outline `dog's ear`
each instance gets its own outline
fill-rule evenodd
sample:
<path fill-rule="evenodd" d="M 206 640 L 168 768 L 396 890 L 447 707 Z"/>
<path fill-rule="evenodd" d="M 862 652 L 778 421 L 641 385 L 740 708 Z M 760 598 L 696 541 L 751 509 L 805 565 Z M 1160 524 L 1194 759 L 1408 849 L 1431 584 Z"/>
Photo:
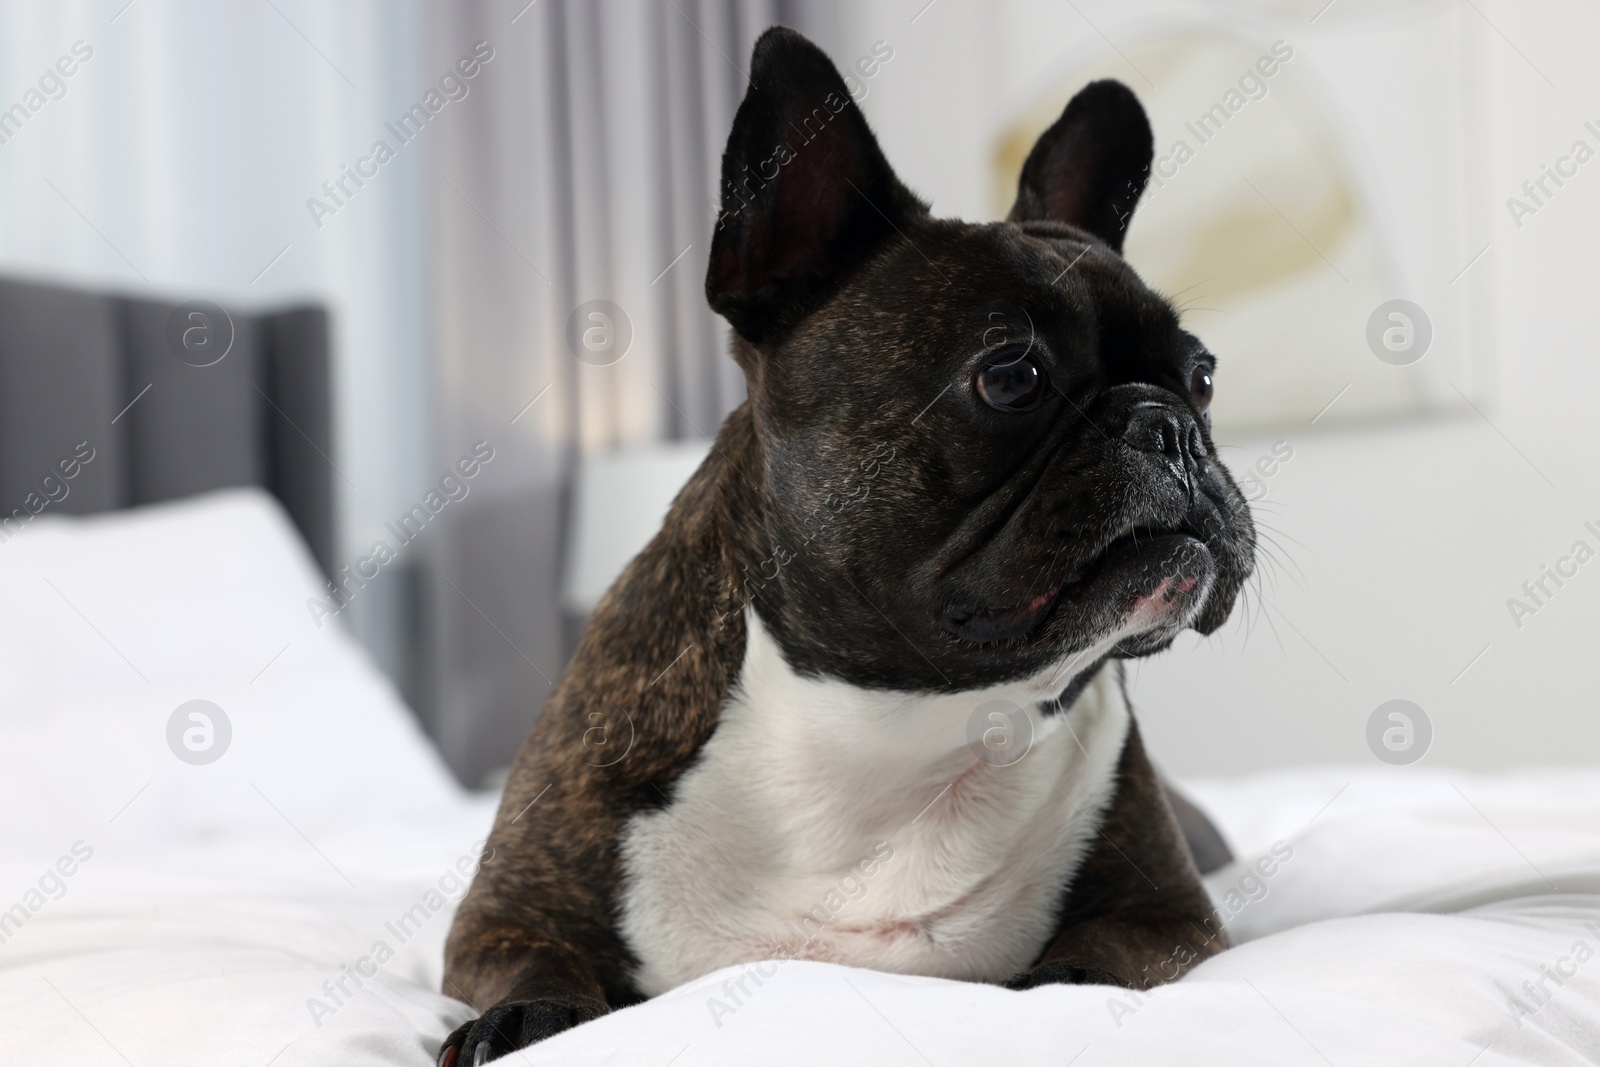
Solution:
<path fill-rule="evenodd" d="M 706 282 L 707 301 L 746 339 L 755 344 L 792 324 L 835 292 L 844 277 L 910 217 L 927 210 L 896 178 L 837 69 L 822 51 L 794 30 L 774 28 L 764 32 L 755 45 L 751 66 L 751 85 L 737 111 L 722 162 L 721 209 L 715 229 Z"/>
<path fill-rule="evenodd" d="M 1011 221 L 1054 220 L 1069 223 L 1093 233 L 1120 253 L 1129 219 L 1148 179 L 1153 153 L 1153 136 L 1146 114 L 1132 91 L 1118 81 L 1104 80 L 1090 83 L 1071 100 L 1056 123 L 1040 136 L 1022 168 L 1017 198 L 1008 217 Z"/>

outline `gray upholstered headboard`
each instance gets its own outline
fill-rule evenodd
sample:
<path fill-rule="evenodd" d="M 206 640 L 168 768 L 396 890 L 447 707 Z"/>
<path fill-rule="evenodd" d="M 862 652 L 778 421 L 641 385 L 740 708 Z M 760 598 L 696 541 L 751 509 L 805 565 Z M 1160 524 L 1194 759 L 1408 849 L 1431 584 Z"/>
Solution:
<path fill-rule="evenodd" d="M 306 306 L 259 314 L 217 313 L 214 305 L 168 303 L 0 278 L 0 517 L 9 516 L 86 440 L 96 455 L 68 484 L 65 498 L 47 505 L 54 512 L 85 514 L 162 501 L 223 487 L 258 484 L 278 496 L 326 573 L 332 573 L 334 548 L 328 318 L 323 308 Z"/>

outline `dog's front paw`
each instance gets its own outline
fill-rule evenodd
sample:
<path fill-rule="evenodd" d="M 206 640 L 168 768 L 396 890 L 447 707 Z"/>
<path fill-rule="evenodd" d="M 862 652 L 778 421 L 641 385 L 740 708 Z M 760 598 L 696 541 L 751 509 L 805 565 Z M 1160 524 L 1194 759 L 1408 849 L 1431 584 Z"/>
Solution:
<path fill-rule="evenodd" d="M 608 1013 L 609 1007 L 603 1000 L 579 995 L 570 995 L 499 1003 L 492 1007 L 479 1018 L 460 1027 L 447 1037 L 441 1048 L 436 1067 L 480 1067 L 491 1060 Z"/>
<path fill-rule="evenodd" d="M 1024 990 L 1051 984 L 1092 984 L 1122 986 L 1126 985 L 1110 973 L 1095 969 L 1079 967 L 1062 961 L 1044 961 L 1028 971 L 1019 973 L 1003 983 L 1007 989 Z"/>

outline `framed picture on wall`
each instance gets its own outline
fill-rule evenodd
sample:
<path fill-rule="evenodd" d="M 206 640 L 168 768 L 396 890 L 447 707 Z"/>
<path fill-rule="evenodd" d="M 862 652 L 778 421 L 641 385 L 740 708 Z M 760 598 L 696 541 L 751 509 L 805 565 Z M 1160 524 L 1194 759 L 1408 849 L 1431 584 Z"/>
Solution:
<path fill-rule="evenodd" d="M 1482 20 L 1461 5 L 1403 5 L 1299 3 L 1162 4 L 1131 0 L 1096 21 L 1050 68 L 1036 71 L 1002 108 L 992 159 L 994 214 L 1004 215 L 1028 149 L 1081 85 L 1100 77 L 1116 78 L 1134 87 L 1152 118 L 1156 160 L 1124 253 L 1145 279 L 1183 307 L 1186 321 L 1220 356 L 1228 388 L 1219 389 L 1213 415 L 1222 428 L 1410 417 L 1465 407 L 1492 388 L 1492 346 L 1489 196 L 1469 184 L 1483 173 Z M 1405 107 L 1420 94 L 1467 102 L 1451 109 Z M 1457 120 L 1440 124 L 1441 109 Z"/>

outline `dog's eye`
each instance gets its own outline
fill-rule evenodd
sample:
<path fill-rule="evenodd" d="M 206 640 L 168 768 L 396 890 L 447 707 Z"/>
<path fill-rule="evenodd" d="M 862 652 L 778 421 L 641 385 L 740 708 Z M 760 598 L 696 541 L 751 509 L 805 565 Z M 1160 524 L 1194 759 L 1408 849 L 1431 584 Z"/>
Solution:
<path fill-rule="evenodd" d="M 1203 414 L 1207 411 L 1212 400 L 1214 389 L 1213 379 L 1209 370 L 1203 367 L 1198 367 L 1192 372 L 1189 386 L 1192 401 L 1197 410 Z"/>
<path fill-rule="evenodd" d="M 1026 411 L 1036 405 L 1044 395 L 1048 382 L 1045 372 L 1031 357 L 1013 357 L 990 363 L 979 371 L 976 380 L 977 391 L 984 401 L 995 409 L 1010 412 Z"/>

